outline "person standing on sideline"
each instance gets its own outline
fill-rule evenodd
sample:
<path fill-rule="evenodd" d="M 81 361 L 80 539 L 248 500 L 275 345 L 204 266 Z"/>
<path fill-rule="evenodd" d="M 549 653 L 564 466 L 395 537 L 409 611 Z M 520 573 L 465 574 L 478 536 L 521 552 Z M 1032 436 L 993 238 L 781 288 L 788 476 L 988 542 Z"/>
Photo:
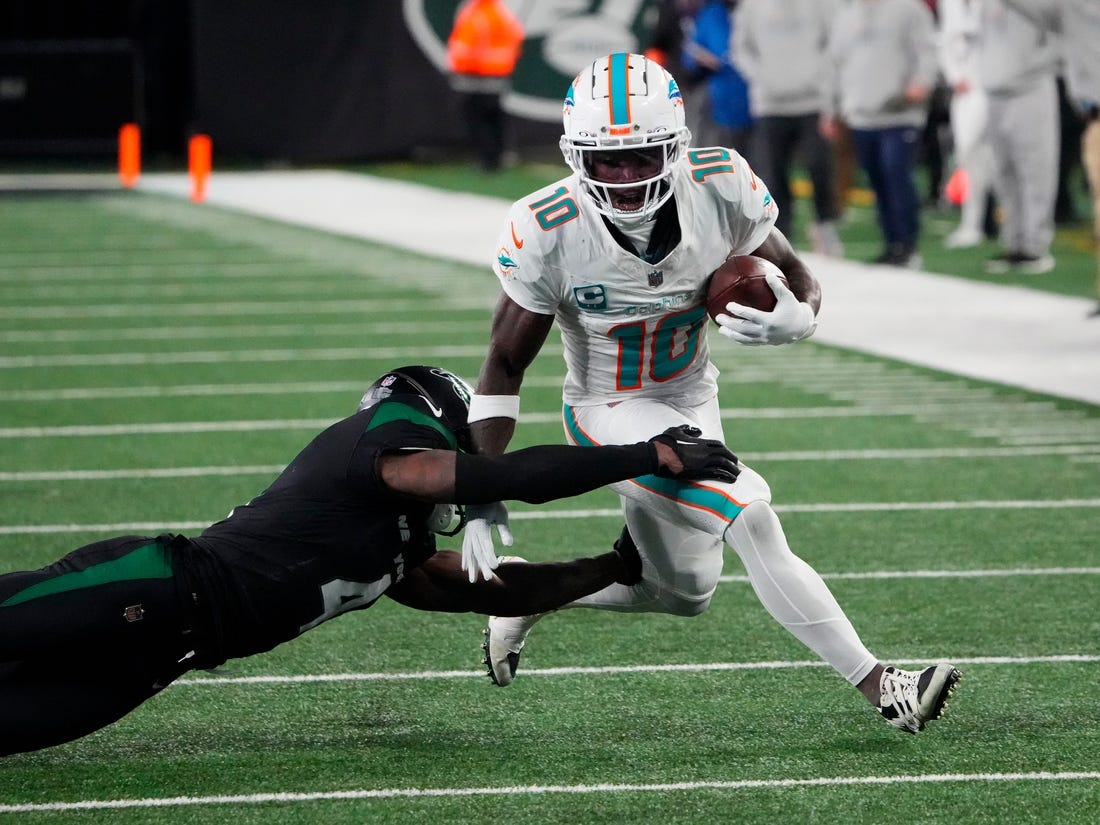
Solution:
<path fill-rule="evenodd" d="M 1096 258 L 1095 288 L 1099 303 L 1089 316 L 1100 318 L 1100 3 L 1095 0 L 1005 0 L 1006 4 L 1052 31 L 1061 34 L 1068 93 L 1084 123 L 1081 141 L 1081 151 L 1092 204 Z"/>
<path fill-rule="evenodd" d="M 674 76 L 684 81 L 679 86 L 686 106 L 690 106 L 698 84 L 687 81 L 692 76 L 684 68 L 682 61 L 684 44 L 693 34 L 695 16 L 702 4 L 702 0 L 659 0 L 651 13 L 653 22 L 649 29 L 644 52 L 645 56 L 661 65 Z"/>
<path fill-rule="evenodd" d="M 733 148 L 744 155 L 750 154 L 753 120 L 749 107 L 748 87 L 745 79 L 731 61 L 730 48 L 733 9 L 736 4 L 733 0 L 707 0 L 696 14 L 692 36 L 684 45 L 681 57 L 683 65 L 688 71 L 705 77 L 707 115 L 697 119 L 698 127 L 693 132 L 695 146 L 721 146 Z"/>
<path fill-rule="evenodd" d="M 877 220 L 884 239 L 884 250 L 874 262 L 906 267 L 919 267 L 920 201 L 914 179 L 921 134 L 928 116 L 928 101 L 937 77 L 934 17 L 923 0 L 850 0 L 839 12 L 830 31 L 828 52 L 830 63 L 829 92 L 822 124 L 826 137 L 834 137 L 838 114 L 849 126 L 856 156 L 874 191 Z"/>
<path fill-rule="evenodd" d="M 501 453 L 514 434 L 523 379 L 556 322 L 564 348 L 563 422 L 569 442 L 583 446 L 630 443 L 676 424 L 691 424 L 707 438 L 723 440 L 717 374 L 709 354 L 706 284 L 710 274 L 732 254 L 754 254 L 771 262 L 787 276 L 767 275 L 778 303 L 768 312 L 732 303 L 716 319 L 721 336 L 743 345 L 788 345 L 814 334 L 821 285 L 774 225 L 776 209 L 766 186 L 737 152 L 724 147 L 692 148 L 676 79 L 643 55 L 616 53 L 600 58 L 581 71 L 565 93 L 561 147 L 571 174 L 513 203 L 501 228 L 493 269 L 503 289 L 494 312 L 490 341 L 470 410 L 472 444 L 480 455 Z M 727 545 L 740 557 L 760 603 L 780 625 L 842 675 L 892 726 L 915 734 L 938 717 L 960 673 L 947 662 L 908 672 L 880 662 L 867 648 L 821 577 L 790 548 L 763 477 L 740 462 L 733 480 L 676 484 L 646 475 L 608 486 L 619 495 L 626 524 L 618 543 L 636 545 L 643 562 L 642 580 L 631 586 L 615 585 L 567 605 L 622 612 L 653 612 L 689 617 L 706 611 L 717 588 Z M 490 618 L 485 637 L 486 663 L 493 682 L 503 687 L 513 682 L 529 631 L 544 615 Z M 496 559 L 491 528 L 507 527 L 507 509 L 499 503 L 470 510 L 463 545 L 485 573 Z"/>
<path fill-rule="evenodd" d="M 767 183 L 778 208 L 776 228 L 789 238 L 793 238 L 794 200 L 792 193 L 792 165 L 799 151 L 813 187 L 814 220 L 808 232 L 813 251 L 832 257 L 841 257 L 844 251 L 836 228 L 841 206 L 837 203 L 833 151 L 819 128 L 825 93 L 824 78 L 827 68 L 826 52 L 829 27 L 838 10 L 839 0 L 741 0 L 734 13 L 731 58 L 748 82 L 750 107 L 754 120 L 751 157 L 756 170 Z"/>
<path fill-rule="evenodd" d="M 1041 274 L 1052 270 L 1056 263 L 1050 252 L 1055 230 L 1054 216 L 1057 193 L 1060 139 L 1057 79 L 1060 53 L 1056 35 L 1000 0 L 982 0 L 977 76 L 989 99 L 988 134 L 993 160 L 993 182 L 1001 217 L 999 237 L 1002 251 L 986 262 L 985 271 L 995 274 Z"/>
<path fill-rule="evenodd" d="M 951 90 L 950 121 L 955 157 L 956 174 L 963 174 L 966 184 L 958 227 L 946 237 L 944 244 L 947 248 L 966 248 L 979 245 L 984 239 L 985 216 L 992 187 L 992 158 L 986 135 L 988 100 L 986 93 L 977 82 L 978 39 L 981 35 L 981 0 L 939 0 L 939 54 L 941 70 Z"/>
<path fill-rule="evenodd" d="M 523 27 L 502 0 L 467 0 L 458 10 L 447 44 L 448 60 L 452 86 L 463 97 L 463 110 L 469 137 L 482 169 L 490 172 L 500 170 L 505 147 L 505 116 L 501 101 L 520 55 L 524 38 Z"/>

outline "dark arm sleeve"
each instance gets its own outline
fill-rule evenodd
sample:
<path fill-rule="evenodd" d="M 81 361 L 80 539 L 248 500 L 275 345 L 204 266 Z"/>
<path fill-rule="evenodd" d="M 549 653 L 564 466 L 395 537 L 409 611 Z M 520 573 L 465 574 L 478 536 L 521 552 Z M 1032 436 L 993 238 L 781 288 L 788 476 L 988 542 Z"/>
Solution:
<path fill-rule="evenodd" d="M 518 500 L 530 503 L 538 503 L 577 495 L 617 481 L 656 472 L 659 465 L 655 446 L 648 441 L 632 445 L 590 447 L 556 446 L 536 446 L 496 456 L 458 454 L 456 458 L 455 479 L 455 504 L 480 504 L 506 500 Z"/>

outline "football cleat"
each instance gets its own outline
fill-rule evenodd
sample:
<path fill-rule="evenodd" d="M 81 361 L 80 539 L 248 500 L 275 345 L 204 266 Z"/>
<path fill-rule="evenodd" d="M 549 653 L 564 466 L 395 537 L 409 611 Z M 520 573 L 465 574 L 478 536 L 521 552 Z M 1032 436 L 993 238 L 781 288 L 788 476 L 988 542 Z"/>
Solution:
<path fill-rule="evenodd" d="M 482 646 L 484 654 L 483 663 L 487 668 L 487 673 L 493 684 L 503 687 L 509 685 L 514 679 L 517 670 L 520 655 L 531 627 L 545 614 L 536 614 L 531 616 L 513 617 L 490 617 L 484 632 L 484 640 Z M 500 556 L 500 562 L 521 562 L 526 560 L 515 556 Z"/>
<path fill-rule="evenodd" d="M 885 667 L 880 680 L 879 713 L 892 725 L 904 731 L 914 734 L 923 730 L 927 722 L 939 719 L 961 675 L 958 669 L 949 664 L 941 663 L 918 671 L 905 671 L 889 666 Z"/>

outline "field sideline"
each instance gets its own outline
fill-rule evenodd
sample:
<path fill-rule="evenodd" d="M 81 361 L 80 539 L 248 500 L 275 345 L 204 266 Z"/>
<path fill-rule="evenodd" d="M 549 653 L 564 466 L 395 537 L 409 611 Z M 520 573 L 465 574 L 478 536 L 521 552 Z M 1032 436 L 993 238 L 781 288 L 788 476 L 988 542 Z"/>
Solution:
<path fill-rule="evenodd" d="M 945 718 L 916 738 L 888 729 L 845 684 L 764 615 L 731 553 L 712 607 L 696 619 L 565 610 L 536 627 L 515 686 L 493 689 L 479 672 L 480 617 L 414 613 L 388 601 L 329 623 L 266 655 L 227 663 L 224 673 L 193 673 L 114 726 L 66 746 L 1 760 L 0 821 L 35 823 L 437 823 L 791 822 L 908 820 L 921 823 L 1094 822 L 1100 814 L 1100 725 L 1094 696 L 1100 667 L 1100 565 L 1100 406 L 1075 397 L 989 382 L 814 339 L 794 347 L 750 349 L 715 340 L 727 439 L 736 453 L 766 476 L 793 547 L 823 574 L 873 651 L 899 664 L 956 660 L 965 676 Z M 127 531 L 197 530 L 263 488 L 315 431 L 352 410 L 362 387 L 395 361 L 439 361 L 473 378 L 483 353 L 495 285 L 483 267 L 151 193 L 0 196 L 0 572 L 37 566 L 84 542 Z M 518 551 L 535 560 L 601 552 L 619 531 L 617 499 L 599 490 L 574 500 L 512 508 Z M 560 354 L 554 336 L 528 375 L 517 445 L 560 441 Z"/>
<path fill-rule="evenodd" d="M 1100 326 L 1087 316 L 1096 300 L 1025 288 L 1012 283 L 983 281 L 826 258 L 803 252 L 822 284 L 824 298 L 816 340 L 979 378 L 1100 404 L 1100 360 L 1092 356 L 1100 347 Z M 331 170 L 301 171 L 221 174 L 213 179 L 207 198 L 214 205 L 457 260 L 486 269 L 496 250 L 496 237 L 509 201 L 465 192 L 445 192 L 423 185 Z M 142 184 L 147 191 L 186 197 L 189 181 L 179 174 L 149 175 Z M 446 218 L 426 229 L 422 216 L 437 214 Z"/>

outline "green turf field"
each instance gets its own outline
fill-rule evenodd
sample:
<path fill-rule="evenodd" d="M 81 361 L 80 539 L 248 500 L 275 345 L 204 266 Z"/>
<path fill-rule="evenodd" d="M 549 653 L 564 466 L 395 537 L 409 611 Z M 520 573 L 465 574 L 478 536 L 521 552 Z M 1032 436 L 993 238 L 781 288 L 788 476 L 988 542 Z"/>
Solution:
<path fill-rule="evenodd" d="M 516 684 L 501 691 L 479 674 L 480 617 L 420 614 L 388 602 L 340 618 L 267 655 L 229 663 L 225 673 L 193 673 L 121 722 L 75 743 L 0 761 L 0 823 L 357 823 L 1094 822 L 1100 819 L 1100 409 L 899 364 L 809 342 L 782 348 L 737 348 L 718 340 L 726 434 L 732 448 L 767 477 L 793 548 L 824 574 L 873 652 L 904 665 L 950 658 L 965 675 L 945 718 L 914 738 L 887 727 L 848 686 L 765 616 L 732 553 L 711 609 L 696 619 L 565 610 L 534 630 Z M 473 379 L 484 351 L 495 283 L 484 270 L 150 195 L 0 196 L 0 572 L 39 566 L 86 542 L 125 532 L 194 531 L 260 491 L 316 430 L 353 410 L 362 388 L 390 365 L 438 361 Z M 512 507 L 518 551 L 535 560 L 602 552 L 620 531 L 616 499 L 603 491 L 542 507 Z M 560 349 L 553 335 L 526 382 L 519 445 L 559 441 Z"/>

